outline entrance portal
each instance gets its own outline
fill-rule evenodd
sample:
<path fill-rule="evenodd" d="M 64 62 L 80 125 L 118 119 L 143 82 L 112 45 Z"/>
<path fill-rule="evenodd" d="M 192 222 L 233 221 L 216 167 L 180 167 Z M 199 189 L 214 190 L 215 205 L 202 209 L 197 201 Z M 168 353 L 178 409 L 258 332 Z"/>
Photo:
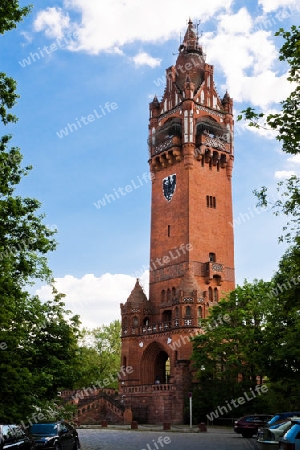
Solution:
<path fill-rule="evenodd" d="M 141 366 L 141 383 L 143 384 L 168 383 L 170 378 L 170 361 L 169 356 L 164 350 L 162 346 L 158 342 L 154 342 L 148 346 L 144 353 L 142 357 Z"/>

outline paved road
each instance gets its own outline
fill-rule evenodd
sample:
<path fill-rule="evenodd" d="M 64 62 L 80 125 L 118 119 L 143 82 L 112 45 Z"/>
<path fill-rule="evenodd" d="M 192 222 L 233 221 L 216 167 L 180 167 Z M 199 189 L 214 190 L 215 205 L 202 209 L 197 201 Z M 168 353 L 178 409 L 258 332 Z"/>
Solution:
<path fill-rule="evenodd" d="M 210 430 L 206 433 L 185 433 L 170 431 L 151 431 L 129 430 L 99 429 L 79 429 L 78 432 L 80 438 L 82 450 L 180 450 L 256 450 L 260 450 L 255 438 L 247 439 L 241 437 L 230 430 Z"/>

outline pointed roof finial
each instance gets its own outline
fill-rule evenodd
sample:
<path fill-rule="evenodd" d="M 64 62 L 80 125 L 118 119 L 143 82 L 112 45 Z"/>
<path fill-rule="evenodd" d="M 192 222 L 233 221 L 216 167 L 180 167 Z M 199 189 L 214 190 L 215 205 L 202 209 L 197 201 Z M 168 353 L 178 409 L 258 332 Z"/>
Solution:
<path fill-rule="evenodd" d="M 226 88 L 226 92 L 223 98 L 223 101 L 229 101 L 230 100 L 230 96 L 227 89 Z"/>
<path fill-rule="evenodd" d="M 189 51 L 194 50 L 200 50 L 200 48 L 198 44 L 198 33 L 195 32 L 195 28 L 193 24 L 193 22 L 191 18 L 189 18 L 188 25 L 183 41 L 179 48 L 179 51 L 182 51 L 184 49 Z"/>
<path fill-rule="evenodd" d="M 129 296 L 127 300 L 127 302 L 131 302 L 134 304 L 139 304 L 142 302 L 147 301 L 147 298 L 140 284 L 139 279 L 137 277 L 135 285 Z"/>

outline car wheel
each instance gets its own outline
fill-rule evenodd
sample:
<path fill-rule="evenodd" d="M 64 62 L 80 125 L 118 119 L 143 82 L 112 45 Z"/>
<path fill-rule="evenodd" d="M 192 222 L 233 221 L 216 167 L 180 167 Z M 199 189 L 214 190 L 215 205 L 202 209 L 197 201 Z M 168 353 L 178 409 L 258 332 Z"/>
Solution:
<path fill-rule="evenodd" d="M 243 432 L 242 435 L 244 438 L 251 438 L 253 435 L 253 433 L 249 432 L 251 433 L 247 432 Z"/>
<path fill-rule="evenodd" d="M 73 450 L 80 450 L 80 445 L 78 440 L 76 440 L 74 445 Z"/>

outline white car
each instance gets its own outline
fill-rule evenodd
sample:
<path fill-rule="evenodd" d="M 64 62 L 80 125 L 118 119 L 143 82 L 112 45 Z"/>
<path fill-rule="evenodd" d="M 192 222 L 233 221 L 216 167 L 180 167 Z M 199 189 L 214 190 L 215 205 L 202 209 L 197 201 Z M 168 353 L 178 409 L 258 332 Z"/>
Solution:
<path fill-rule="evenodd" d="M 288 418 L 283 421 L 277 425 L 274 425 L 270 428 L 262 428 L 258 430 L 257 440 L 259 444 L 260 449 L 263 450 L 271 449 L 276 450 L 279 448 L 279 440 L 286 432 L 290 428 L 292 424 L 291 418 Z"/>

